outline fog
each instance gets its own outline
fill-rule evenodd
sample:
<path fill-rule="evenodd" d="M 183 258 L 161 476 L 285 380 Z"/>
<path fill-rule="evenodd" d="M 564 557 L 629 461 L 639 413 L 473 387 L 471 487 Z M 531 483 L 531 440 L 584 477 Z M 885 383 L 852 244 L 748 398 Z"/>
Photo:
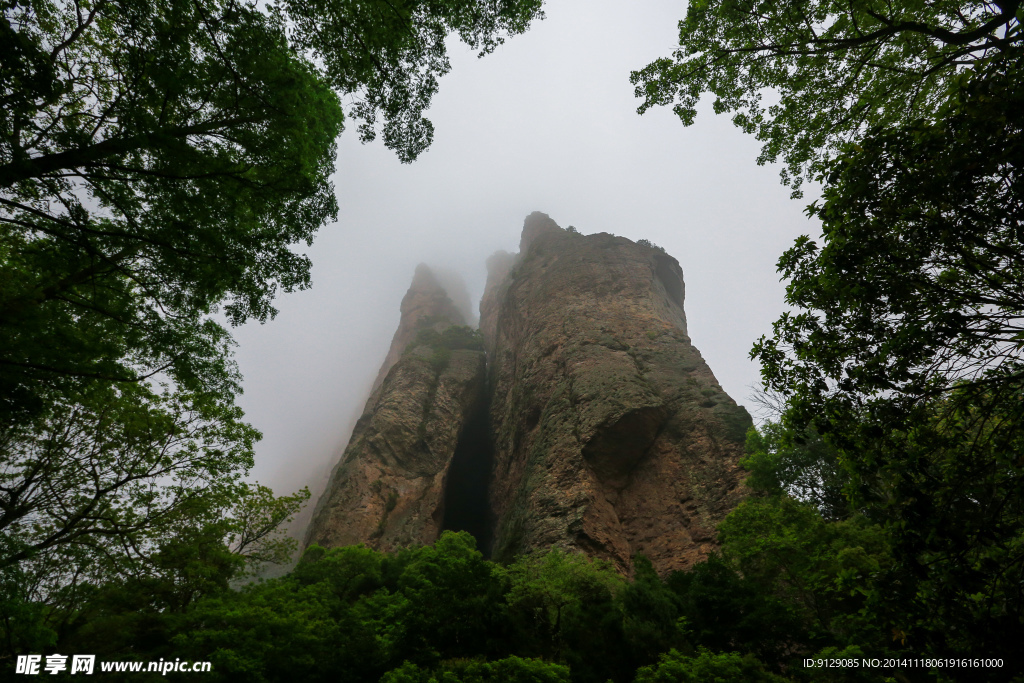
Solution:
<path fill-rule="evenodd" d="M 250 422 L 264 433 L 252 477 L 284 494 L 309 484 L 315 501 L 346 442 L 399 321 L 399 305 L 419 261 L 454 271 L 464 277 L 474 310 L 484 289 L 486 257 L 500 248 L 515 253 L 524 217 L 534 210 L 546 212 L 562 227 L 573 225 L 582 233 L 608 232 L 634 239 L 648 238 L 679 260 L 684 273 L 689 334 L 726 391 L 745 406 L 760 373 L 747 354 L 782 311 L 784 289 L 775 270 L 776 260 L 798 235 L 819 233 L 802 212 L 809 199 L 793 201 L 779 181 L 778 167 L 757 167 L 758 142 L 712 112 L 708 100 L 693 127 L 684 128 L 668 108 L 639 115 L 628 73 L 670 53 L 677 43 L 676 25 L 685 13 L 685 3 L 648 0 L 550 0 L 546 19 L 481 60 L 463 45 L 452 43 L 452 73 L 445 77 L 428 115 L 437 129 L 432 147 L 411 165 L 403 165 L 380 143 L 360 145 L 352 125 L 340 138 L 335 182 L 340 208 L 337 224 L 325 226 L 308 252 L 313 262 L 313 289 L 277 298 L 278 318 L 264 325 L 250 324 L 236 330 L 237 358 L 246 381 L 240 402 Z"/>

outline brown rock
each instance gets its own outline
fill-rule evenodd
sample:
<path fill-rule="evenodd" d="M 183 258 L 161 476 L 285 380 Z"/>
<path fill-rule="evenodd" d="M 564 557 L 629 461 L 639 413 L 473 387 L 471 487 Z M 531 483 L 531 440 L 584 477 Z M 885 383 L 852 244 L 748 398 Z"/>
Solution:
<path fill-rule="evenodd" d="M 679 263 L 659 249 L 607 234 L 584 236 L 564 231 L 544 214 L 533 213 L 525 221 L 519 257 L 492 257 L 491 274 L 481 306 L 481 327 L 489 354 L 494 458 L 490 495 L 495 520 L 494 555 L 501 560 L 532 549 L 559 546 L 607 559 L 627 573 L 632 555 L 644 553 L 661 573 L 688 567 L 715 549 L 714 528 L 741 497 L 739 461 L 750 416 L 725 394 L 687 335 L 683 308 L 684 286 Z"/>
<path fill-rule="evenodd" d="M 373 386 L 371 394 L 379 388 L 390 370 L 399 359 L 423 326 L 435 326 L 439 332 L 449 325 L 467 325 L 466 317 L 449 295 L 447 290 L 441 283 L 437 274 L 425 264 L 419 264 L 415 271 L 412 283 L 401 303 L 401 318 L 387 355 Z M 465 295 L 464 285 L 458 295 Z"/>
<path fill-rule="evenodd" d="M 430 543 L 439 536 L 444 521 L 446 484 L 459 443 L 470 421 L 483 410 L 485 395 L 485 361 L 481 343 L 466 329 L 459 338 L 471 342 L 447 346 L 438 339 L 447 329 L 465 322 L 429 269 L 420 265 L 402 305 L 402 318 L 375 389 L 354 429 L 350 442 L 315 510 L 306 535 L 306 545 L 316 543 L 329 547 L 363 543 L 382 551 Z M 428 343 L 419 343 L 423 330 L 434 332 Z"/>
<path fill-rule="evenodd" d="M 375 389 L 313 517 L 306 540 L 328 546 L 364 543 L 382 550 L 433 542 L 443 528 L 469 529 L 497 559 L 509 559 L 522 552 L 555 546 L 604 558 L 629 574 L 632 556 L 643 552 L 661 573 L 687 568 L 716 549 L 715 526 L 739 502 L 742 476 L 738 464 L 750 416 L 725 394 L 687 335 L 682 273 L 677 262 L 657 247 L 606 234 L 584 236 L 563 230 L 543 213 L 527 217 L 518 256 L 500 252 L 488 260 L 489 278 L 480 306 L 482 341 L 461 326 L 467 318 L 432 271 L 421 265 L 402 304 L 402 319 Z"/>
<path fill-rule="evenodd" d="M 498 317 L 498 309 L 505 290 L 506 278 L 516 261 L 516 255 L 503 251 L 498 251 L 486 260 L 488 276 L 485 291 L 480 303 L 480 330 L 484 337 L 485 342 L 496 339 L 496 328 Z M 486 347 L 488 358 L 493 360 L 494 354 L 494 348 Z"/>

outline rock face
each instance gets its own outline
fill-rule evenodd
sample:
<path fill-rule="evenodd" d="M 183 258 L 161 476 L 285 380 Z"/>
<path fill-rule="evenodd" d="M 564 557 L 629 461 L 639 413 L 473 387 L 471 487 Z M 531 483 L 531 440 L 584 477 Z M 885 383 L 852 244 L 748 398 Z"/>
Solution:
<path fill-rule="evenodd" d="M 494 446 L 490 501 L 495 523 L 493 555 L 502 560 L 531 549 L 559 546 L 607 559 L 627 573 L 632 555 L 644 553 L 660 573 L 685 568 L 706 557 L 715 546 L 714 526 L 735 506 L 741 494 L 738 462 L 750 416 L 723 391 L 687 335 L 683 306 L 684 286 L 679 263 L 658 248 L 607 234 L 584 236 L 561 229 L 545 214 L 533 213 L 526 219 L 518 257 L 498 256 L 491 260 L 491 274 L 481 306 L 481 327 L 489 354 L 491 394 L 490 411 Z"/>
<path fill-rule="evenodd" d="M 440 282 L 433 270 L 424 264 L 420 264 L 415 271 L 412 283 L 401 303 L 401 318 L 387 355 L 373 386 L 372 393 L 379 389 L 391 368 L 395 365 L 422 327 L 438 323 L 460 325 L 466 325 L 466 319 Z"/>
<path fill-rule="evenodd" d="M 383 550 L 431 542 L 446 528 L 470 530 L 495 559 L 504 560 L 529 550 L 556 546 L 607 559 L 626 574 L 636 553 L 646 554 L 660 574 L 689 567 L 716 548 L 714 528 L 741 498 L 739 461 L 750 416 L 725 394 L 686 333 L 683 276 L 677 261 L 655 246 L 605 234 L 585 236 L 562 229 L 543 213 L 527 217 L 518 256 L 501 252 L 488 259 L 489 280 L 480 305 L 480 333 L 472 332 L 435 274 L 421 265 L 402 304 L 402 319 L 374 390 L 312 519 L 305 542 L 332 546 L 361 543 Z"/>
<path fill-rule="evenodd" d="M 401 322 L 372 393 L 341 460 L 317 506 L 306 535 L 306 545 L 316 543 L 329 547 L 362 543 L 381 550 L 431 543 L 438 537 L 445 520 L 447 482 L 462 437 L 477 433 L 485 407 L 485 359 L 480 336 L 465 327 L 464 319 L 428 267 L 420 265 L 403 301 Z"/>

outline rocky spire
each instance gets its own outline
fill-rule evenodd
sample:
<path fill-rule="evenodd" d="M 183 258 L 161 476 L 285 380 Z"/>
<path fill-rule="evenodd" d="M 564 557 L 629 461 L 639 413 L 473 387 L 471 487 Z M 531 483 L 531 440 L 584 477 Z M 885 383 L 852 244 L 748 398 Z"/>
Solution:
<path fill-rule="evenodd" d="M 444 526 L 447 482 L 463 436 L 479 431 L 466 425 L 483 414 L 485 365 L 480 335 L 463 326 L 466 320 L 428 267 L 420 264 L 401 306 L 401 321 L 362 417 L 358 420 L 346 450 L 316 508 L 306 536 L 306 544 L 317 543 L 328 547 L 361 543 L 384 550 L 433 542 Z"/>
<path fill-rule="evenodd" d="M 493 256 L 491 277 L 481 304 L 481 327 L 489 353 L 491 392 L 490 412 L 494 446 L 490 499 L 495 522 L 494 553 L 500 560 L 534 548 L 560 546 L 610 560 L 626 573 L 636 552 L 646 554 L 661 573 L 684 568 L 707 556 L 715 546 L 715 526 L 739 500 L 741 473 L 737 465 L 751 417 L 724 392 L 686 333 L 683 274 L 676 260 L 657 247 L 604 233 L 586 236 L 560 229 L 546 214 L 533 213 L 525 221 L 519 256 Z"/>
<path fill-rule="evenodd" d="M 686 333 L 683 274 L 676 260 L 654 245 L 604 233 L 586 236 L 564 230 L 542 212 L 526 217 L 518 256 L 500 252 L 488 260 L 489 279 L 481 304 L 480 334 L 461 326 L 467 319 L 431 270 L 421 265 L 402 304 L 402 318 L 374 391 L 314 515 L 306 540 L 329 546 L 363 543 L 384 550 L 432 542 L 445 527 L 474 532 L 482 549 L 503 560 L 533 549 L 560 547 L 609 560 L 626 574 L 636 553 L 644 553 L 661 573 L 689 567 L 715 550 L 715 527 L 742 497 L 740 459 L 751 418 L 722 389 Z"/>

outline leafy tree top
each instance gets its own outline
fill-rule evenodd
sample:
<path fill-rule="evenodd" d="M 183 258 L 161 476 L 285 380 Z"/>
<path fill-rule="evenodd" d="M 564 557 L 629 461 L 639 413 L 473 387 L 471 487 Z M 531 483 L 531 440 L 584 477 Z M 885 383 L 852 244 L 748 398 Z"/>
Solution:
<path fill-rule="evenodd" d="M 371 139 L 380 117 L 386 144 L 408 162 L 428 146 L 432 128 L 422 116 L 449 66 L 444 39 L 453 31 L 484 54 L 540 16 L 540 0 L 385 0 L 278 2 L 263 10 L 258 3 L 229 0 L 7 0 L 0 23 L 0 354 L 0 412 L 38 412 L 49 389 L 94 381 L 138 381 L 161 373 L 189 390 L 237 393 L 239 377 L 229 355 L 230 337 L 210 316 L 220 311 L 233 324 L 273 317 L 275 294 L 310 286 L 310 261 L 294 249 L 337 215 L 331 181 L 345 98 L 364 139 Z"/>
<path fill-rule="evenodd" d="M 957 76 L 981 60 L 1021 49 L 1020 0 L 957 2 L 946 0 L 885 3 L 872 0 L 701 0 L 690 4 L 685 19 L 679 22 L 679 47 L 670 58 L 660 58 L 632 75 L 638 97 L 644 98 L 640 113 L 656 105 L 670 105 L 685 125 L 692 125 L 701 95 L 713 93 L 715 113 L 732 112 L 735 124 L 764 143 L 757 163 L 784 161 L 783 180 L 798 195 L 802 180 L 822 174 L 822 162 L 865 129 L 892 124 L 908 118 L 931 117 L 940 103 L 948 98 Z"/>

